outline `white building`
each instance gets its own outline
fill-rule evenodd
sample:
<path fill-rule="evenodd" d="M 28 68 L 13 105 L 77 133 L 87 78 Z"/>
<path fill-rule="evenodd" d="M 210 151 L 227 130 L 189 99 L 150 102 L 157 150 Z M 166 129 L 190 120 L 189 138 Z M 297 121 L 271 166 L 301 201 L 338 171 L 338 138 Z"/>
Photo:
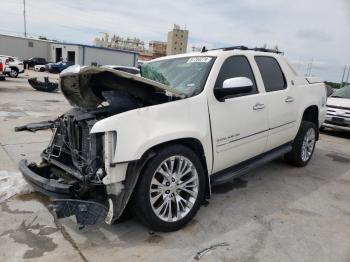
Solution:
<path fill-rule="evenodd" d="M 125 66 L 137 66 L 138 54 L 137 52 L 99 47 L 79 44 L 67 43 L 63 43 L 51 41 L 20 37 L 0 34 L 0 54 L 15 56 L 21 59 L 28 59 L 32 57 L 37 57 L 44 58 L 48 61 L 55 62 L 62 60 L 73 61 L 74 63 L 82 65 L 96 65 L 113 64 Z"/>

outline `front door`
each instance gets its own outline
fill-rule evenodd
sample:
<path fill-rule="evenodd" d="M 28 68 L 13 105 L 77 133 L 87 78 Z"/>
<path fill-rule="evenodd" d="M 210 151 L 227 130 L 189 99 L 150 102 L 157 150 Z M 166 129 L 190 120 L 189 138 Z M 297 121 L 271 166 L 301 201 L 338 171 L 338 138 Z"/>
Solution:
<path fill-rule="evenodd" d="M 230 78 L 237 77 L 246 77 L 252 80 L 254 84 L 253 89 L 251 93 L 228 98 L 223 103 L 217 100 L 213 100 L 210 105 L 209 109 L 212 133 L 214 162 L 213 167 L 213 173 L 232 166 L 262 153 L 266 144 L 268 132 L 268 124 L 267 97 L 265 93 L 259 93 L 256 83 L 255 78 L 248 59 L 243 55 L 228 57 L 221 67 L 215 87 L 222 87 L 223 81 Z"/>

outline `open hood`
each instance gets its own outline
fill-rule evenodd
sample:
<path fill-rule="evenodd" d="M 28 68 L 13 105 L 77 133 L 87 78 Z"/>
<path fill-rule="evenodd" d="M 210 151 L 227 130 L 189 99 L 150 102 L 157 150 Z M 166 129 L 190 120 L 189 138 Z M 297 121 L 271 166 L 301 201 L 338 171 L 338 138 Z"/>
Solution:
<path fill-rule="evenodd" d="M 136 75 L 112 69 L 74 65 L 63 71 L 60 75 L 60 85 L 62 92 L 71 105 L 76 107 L 91 108 L 95 108 L 106 100 L 102 93 L 108 91 L 119 91 L 141 100 L 148 104 L 159 104 L 160 102 L 159 96 L 166 96 L 181 99 L 186 97 L 186 95 L 173 89 L 168 86 Z"/>

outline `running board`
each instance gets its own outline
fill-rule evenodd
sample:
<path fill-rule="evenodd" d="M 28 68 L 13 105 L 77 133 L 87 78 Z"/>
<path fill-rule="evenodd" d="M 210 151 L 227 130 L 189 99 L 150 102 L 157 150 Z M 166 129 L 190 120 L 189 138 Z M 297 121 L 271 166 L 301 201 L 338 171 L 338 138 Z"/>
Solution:
<path fill-rule="evenodd" d="M 248 160 L 241 163 L 233 166 L 214 174 L 210 178 L 212 186 L 219 185 L 226 183 L 249 172 L 250 171 L 285 154 L 292 150 L 292 144 L 288 143 L 279 147 Z"/>

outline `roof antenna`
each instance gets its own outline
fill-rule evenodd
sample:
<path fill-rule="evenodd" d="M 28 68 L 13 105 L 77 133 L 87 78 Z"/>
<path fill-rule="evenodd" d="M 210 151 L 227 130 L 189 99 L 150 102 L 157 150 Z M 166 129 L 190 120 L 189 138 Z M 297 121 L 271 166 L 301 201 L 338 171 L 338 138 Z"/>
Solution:
<path fill-rule="evenodd" d="M 208 51 L 204 45 L 201 50 L 201 53 L 207 52 Z"/>

